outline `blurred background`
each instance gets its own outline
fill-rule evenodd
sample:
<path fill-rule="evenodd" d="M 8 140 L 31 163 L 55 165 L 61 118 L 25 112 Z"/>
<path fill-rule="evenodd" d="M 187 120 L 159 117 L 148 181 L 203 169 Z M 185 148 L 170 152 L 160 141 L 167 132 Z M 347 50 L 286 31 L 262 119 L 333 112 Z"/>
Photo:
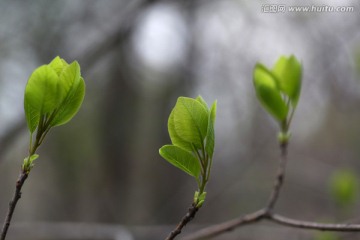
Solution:
<path fill-rule="evenodd" d="M 75 118 L 67 125 L 53 129 L 39 152 L 40 156 L 24 188 L 22 197 L 16 209 L 8 239 L 77 239 L 156 240 L 164 238 L 185 213 L 191 202 L 197 186 L 193 179 L 169 164 L 159 156 L 158 149 L 170 141 L 167 131 L 167 118 L 178 96 L 195 97 L 200 94 L 210 104 L 217 98 L 216 145 L 212 176 L 207 188 L 208 196 L 204 206 L 193 221 L 184 231 L 182 237 L 201 227 L 221 222 L 260 208 L 266 203 L 276 173 L 279 151 L 276 140 L 277 125 L 260 106 L 255 96 L 252 83 L 252 70 L 258 60 L 271 67 L 280 55 L 294 54 L 302 61 L 304 70 L 301 98 L 291 128 L 292 134 L 286 180 L 275 210 L 290 217 L 306 220 L 333 222 L 349 220 L 360 222 L 357 178 L 360 169 L 360 3 L 356 0 L 279 1 L 209 0 L 51 0 L 0 0 L 0 217 L 5 217 L 22 161 L 27 153 L 29 135 L 25 125 L 23 109 L 23 93 L 28 77 L 35 68 L 50 61 L 58 55 L 70 62 L 78 59 L 87 88 L 83 106 Z M 269 240 L 274 239 L 360 239 L 360 234 L 348 233 L 326 235 L 315 232 L 289 228 L 265 222 L 243 227 L 215 239 Z M 290 12 L 288 6 L 353 6 L 353 12 Z M 333 192 L 335 177 L 340 172 L 345 176 L 338 179 L 349 179 L 351 187 L 348 199 L 343 204 Z M 270 12 L 278 4 L 285 6 L 285 12 Z"/>

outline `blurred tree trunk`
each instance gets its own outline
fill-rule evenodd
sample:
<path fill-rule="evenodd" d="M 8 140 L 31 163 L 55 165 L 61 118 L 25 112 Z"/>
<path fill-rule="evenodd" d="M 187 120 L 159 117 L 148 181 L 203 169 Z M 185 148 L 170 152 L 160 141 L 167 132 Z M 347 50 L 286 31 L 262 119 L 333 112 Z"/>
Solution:
<path fill-rule="evenodd" d="M 122 214 L 127 207 L 126 198 L 129 189 L 127 185 L 129 176 L 129 165 L 131 160 L 129 154 L 129 150 L 131 146 L 133 135 L 136 125 L 136 110 L 138 106 L 139 97 L 131 82 L 132 81 L 131 70 L 127 62 L 128 57 L 127 48 L 127 42 L 129 38 L 128 36 L 121 45 L 116 50 L 116 56 L 114 56 L 111 77 L 105 92 L 106 92 L 103 108 L 102 127 L 101 146 L 103 150 L 103 156 L 102 163 L 104 176 L 103 181 L 102 198 L 105 202 L 101 203 L 102 209 L 99 213 L 100 220 L 107 221 L 125 221 L 127 217 Z"/>

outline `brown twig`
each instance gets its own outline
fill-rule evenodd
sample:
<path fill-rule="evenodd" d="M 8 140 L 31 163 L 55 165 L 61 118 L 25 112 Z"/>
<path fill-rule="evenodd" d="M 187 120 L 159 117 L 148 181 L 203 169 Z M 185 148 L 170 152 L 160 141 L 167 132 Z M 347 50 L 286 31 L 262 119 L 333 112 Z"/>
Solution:
<path fill-rule="evenodd" d="M 273 214 L 268 216 L 268 219 L 273 222 L 291 227 L 298 228 L 309 229 L 325 231 L 349 232 L 351 232 L 360 231 L 360 224 L 355 224 L 345 223 L 341 224 L 323 223 L 304 221 L 294 219 L 285 217 L 277 214 Z"/>
<path fill-rule="evenodd" d="M 267 204 L 266 210 L 268 213 L 272 211 L 279 196 L 281 188 L 283 184 L 285 176 L 287 160 L 287 149 L 288 143 L 284 142 L 280 144 L 280 157 L 277 175 L 275 180 L 274 183 L 273 189 Z"/>
<path fill-rule="evenodd" d="M 274 185 L 267 204 L 266 207 L 257 211 L 229 221 L 202 229 L 182 239 L 185 240 L 194 240 L 214 237 L 216 236 L 235 229 L 246 224 L 251 224 L 265 219 L 278 224 L 296 228 L 308 229 L 324 231 L 351 232 L 356 232 L 360 231 L 360 224 L 355 224 L 345 223 L 341 224 L 323 223 L 304 221 L 294 219 L 273 213 L 273 209 L 279 197 L 280 191 L 283 184 L 286 170 L 287 156 L 287 143 L 283 143 L 279 145 L 281 150 L 278 171 L 274 184 Z"/>
<path fill-rule="evenodd" d="M 261 220 L 265 218 L 270 218 L 272 211 L 279 196 L 281 188 L 283 184 L 285 175 L 287 160 L 287 151 L 288 143 L 284 142 L 280 144 L 280 156 L 278 170 L 277 175 L 274 182 L 273 188 L 268 201 L 265 208 L 259 210 L 254 212 L 232 220 L 205 228 L 186 237 L 183 239 L 190 240 L 199 239 L 213 237 L 232 230 L 243 225 L 253 223 Z"/>
<path fill-rule="evenodd" d="M 40 119 L 36 134 L 35 141 L 33 145 L 32 142 L 32 135 L 30 135 L 29 155 L 24 161 L 23 165 L 22 165 L 20 174 L 17 181 L 16 182 L 16 186 L 13 198 L 12 199 L 9 204 L 9 208 L 5 220 L 1 234 L 1 236 L 0 240 L 5 240 L 11 221 L 14 211 L 18 201 L 21 197 L 21 190 L 33 166 L 33 163 L 31 162 L 31 158 L 36 152 L 36 151 L 41 144 L 43 138 L 46 134 L 48 132 L 49 128 L 50 127 L 44 126 L 44 116 L 40 118 Z M 25 160 L 30 161 L 25 164 Z"/>
<path fill-rule="evenodd" d="M 186 237 L 182 238 L 182 240 L 191 240 L 209 238 L 214 237 L 223 233 L 226 232 L 230 231 L 238 227 L 248 224 L 254 223 L 264 218 L 266 212 L 265 209 L 262 209 L 257 211 L 243 216 L 235 219 L 230 220 L 226 222 L 208 227 Z"/>
<path fill-rule="evenodd" d="M 28 173 L 25 171 L 21 170 L 21 172 L 18 179 L 16 183 L 16 187 L 13 198 L 12 199 L 9 204 L 9 208 L 1 234 L 1 240 L 5 240 L 6 235 L 15 209 L 16 205 L 18 201 L 21 197 L 21 191 L 22 187 L 28 176 Z"/>
<path fill-rule="evenodd" d="M 194 218 L 196 214 L 199 209 L 200 208 L 196 206 L 196 203 L 193 203 L 190 208 L 189 208 L 187 213 L 182 219 L 176 227 L 168 236 L 165 240 L 171 240 L 175 239 L 176 236 L 180 234 L 183 228 L 188 223 Z"/>

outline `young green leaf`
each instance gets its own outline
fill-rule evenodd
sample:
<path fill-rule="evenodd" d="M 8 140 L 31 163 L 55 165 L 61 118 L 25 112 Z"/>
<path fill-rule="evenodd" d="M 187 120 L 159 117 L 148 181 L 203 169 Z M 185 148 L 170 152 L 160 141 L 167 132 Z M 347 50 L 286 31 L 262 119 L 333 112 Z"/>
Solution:
<path fill-rule="evenodd" d="M 210 158 L 210 160 L 213 156 L 215 141 L 215 130 L 214 130 L 216 115 L 217 105 L 217 101 L 214 101 L 209 114 L 209 120 L 207 132 L 206 144 L 205 149 Z"/>
<path fill-rule="evenodd" d="M 30 156 L 30 161 L 32 162 L 36 160 L 39 156 L 38 154 L 34 154 Z"/>
<path fill-rule="evenodd" d="M 59 78 L 54 70 L 50 66 L 44 65 L 35 70 L 31 75 L 29 79 L 25 89 L 24 102 L 24 107 L 26 118 L 27 124 L 30 132 L 33 133 L 37 127 L 41 116 L 47 114 L 51 112 L 57 107 L 61 100 L 63 92 L 59 86 Z"/>
<path fill-rule="evenodd" d="M 63 92 L 59 86 L 59 79 L 55 71 L 51 67 L 44 65 L 35 70 L 31 75 L 26 86 L 25 93 L 25 102 L 38 111 L 42 114 L 49 113 L 55 109 L 61 100 Z"/>
<path fill-rule="evenodd" d="M 194 200 L 192 201 L 198 205 L 195 206 L 200 207 L 203 205 L 203 204 L 206 198 L 207 193 L 206 192 L 202 192 L 201 195 L 197 190 L 194 195 Z"/>
<path fill-rule="evenodd" d="M 159 151 L 160 155 L 170 163 L 175 166 L 182 170 L 188 174 L 196 178 L 198 178 L 200 174 L 201 169 L 199 161 L 194 157 L 194 155 L 187 151 L 177 146 L 171 145 L 166 145 L 162 147 L 161 147 Z"/>
<path fill-rule="evenodd" d="M 174 120 L 175 130 L 178 136 L 185 141 L 194 144 L 198 148 L 202 148 L 204 140 L 206 136 L 208 125 L 208 110 L 200 103 L 195 99 L 183 97 L 179 97 L 175 106 L 174 111 Z"/>
<path fill-rule="evenodd" d="M 258 98 L 265 109 L 278 120 L 281 122 L 286 120 L 287 115 L 288 111 L 288 107 L 282 98 L 281 94 L 274 76 L 266 67 L 259 63 L 255 66 L 253 75 L 255 90 Z"/>
<path fill-rule="evenodd" d="M 80 107 L 84 98 L 85 92 L 85 84 L 83 78 L 81 77 L 79 64 L 75 61 L 69 65 L 65 60 L 59 57 L 55 57 L 48 65 L 43 65 L 35 70 L 30 77 L 25 90 L 24 103 L 25 114 L 29 130 L 32 134 L 38 127 L 45 128 L 41 131 L 46 131 L 52 127 L 64 124 L 67 122 L 76 114 Z M 38 126 L 41 122 L 42 126 Z M 40 121 L 41 118 L 45 121 Z"/>
<path fill-rule="evenodd" d="M 181 138 L 178 135 L 175 130 L 174 114 L 174 110 L 172 110 L 169 117 L 168 122 L 168 130 L 172 144 L 180 147 L 190 152 L 193 151 L 193 147 L 192 147 L 191 143 L 185 141 Z"/>
<path fill-rule="evenodd" d="M 276 77 L 277 82 L 278 80 L 278 86 L 284 93 L 288 95 L 292 103 L 293 107 L 296 107 L 300 94 L 301 87 L 302 69 L 300 62 L 292 55 L 289 57 L 281 56 L 275 65 L 272 72 Z"/>
<path fill-rule="evenodd" d="M 78 111 L 83 101 L 85 93 L 85 84 L 83 79 L 80 75 L 80 65 L 75 61 L 69 65 L 65 67 L 60 76 L 60 86 L 64 89 L 65 95 L 64 99 L 59 106 L 55 117 L 51 123 L 51 126 L 58 126 L 66 123 L 71 120 L 71 119 Z"/>
<path fill-rule="evenodd" d="M 208 106 L 205 100 L 199 95 L 196 99 L 197 101 L 203 105 L 206 110 L 208 110 Z"/>
<path fill-rule="evenodd" d="M 25 172 L 30 172 L 32 168 L 34 165 L 34 163 L 33 163 L 39 156 L 38 154 L 34 154 L 24 159 L 23 163 L 22 168 Z"/>
<path fill-rule="evenodd" d="M 28 102 L 24 101 L 24 107 L 26 120 L 30 133 L 33 133 L 36 129 L 39 123 L 40 119 L 40 111 L 37 110 L 31 106 Z"/>
<path fill-rule="evenodd" d="M 74 90 L 74 92 L 69 93 L 60 106 L 54 119 L 51 123 L 51 127 L 63 125 L 71 120 L 79 110 L 83 101 L 85 94 L 85 84 L 83 78 L 81 78 L 79 83 L 78 85 Z"/>
<path fill-rule="evenodd" d="M 60 77 L 60 81 L 61 87 L 63 87 L 65 91 L 66 94 L 70 94 L 68 93 L 75 90 L 73 89 L 79 84 L 80 80 L 80 67 L 77 61 L 74 61 L 69 65 L 65 67 L 64 68 L 61 73 Z"/>
<path fill-rule="evenodd" d="M 49 66 L 53 68 L 57 74 L 59 76 L 60 76 L 64 68 L 68 66 L 69 64 L 63 59 L 62 59 L 58 56 L 54 58 L 49 64 Z"/>

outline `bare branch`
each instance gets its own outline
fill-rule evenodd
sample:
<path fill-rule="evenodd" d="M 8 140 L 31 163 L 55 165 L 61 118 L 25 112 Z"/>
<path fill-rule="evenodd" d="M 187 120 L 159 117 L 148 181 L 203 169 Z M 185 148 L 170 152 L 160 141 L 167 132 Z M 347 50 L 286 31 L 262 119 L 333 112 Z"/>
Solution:
<path fill-rule="evenodd" d="M 16 187 L 13 198 L 12 199 L 9 204 L 9 208 L 5 221 L 1 234 L 1 238 L 0 239 L 3 240 L 6 238 L 7 233 L 16 205 L 18 201 L 21 197 L 21 191 L 22 187 L 28 176 L 28 173 L 22 170 L 21 171 L 21 172 L 18 179 L 16 183 Z"/>
<path fill-rule="evenodd" d="M 265 208 L 257 211 L 253 213 L 247 214 L 239 218 L 205 228 L 185 238 L 187 240 L 200 239 L 204 238 L 213 237 L 232 230 L 243 225 L 253 223 L 270 216 L 272 211 L 279 196 L 281 188 L 283 184 L 285 175 L 287 159 L 287 152 L 288 142 L 280 143 L 280 156 L 278 170 L 277 175 L 275 179 L 273 188 L 271 193 L 267 204 Z"/>
<path fill-rule="evenodd" d="M 193 240 L 206 239 L 214 237 L 222 234 L 225 232 L 233 230 L 238 227 L 248 224 L 252 224 L 257 222 L 261 220 L 267 220 L 278 224 L 296 228 L 308 229 L 315 230 L 325 231 L 348 232 L 360 232 L 360 224 L 340 223 L 342 224 L 324 223 L 313 222 L 307 221 L 303 221 L 285 217 L 281 215 L 277 214 L 269 214 L 266 209 L 262 209 L 253 213 L 245 215 L 237 219 L 235 219 L 216 225 L 211 226 L 203 229 L 182 239 L 183 240 Z"/>
<path fill-rule="evenodd" d="M 271 221 L 275 222 L 279 224 L 284 225 L 291 227 L 298 228 L 309 229 L 325 231 L 349 232 L 356 231 L 360 231 L 360 224 L 340 223 L 342 224 L 321 223 L 315 222 L 303 221 L 285 217 L 277 214 L 272 214 L 274 215 L 269 215 L 267 218 Z"/>
<path fill-rule="evenodd" d="M 248 224 L 251 224 L 259 221 L 264 218 L 266 212 L 265 209 L 262 209 L 257 211 L 229 221 L 202 229 L 199 231 L 186 237 L 182 238 L 182 240 L 191 240 L 208 238 L 217 236 L 225 232 L 231 231 L 238 227 Z"/>
<path fill-rule="evenodd" d="M 168 236 L 166 239 L 167 240 L 171 240 L 175 239 L 176 236 L 180 234 L 182 230 L 186 225 L 188 223 L 194 218 L 196 214 L 199 209 L 196 205 L 196 203 L 193 203 L 190 208 L 189 208 L 187 213 L 182 219 L 178 225 L 176 227 Z"/>
<path fill-rule="evenodd" d="M 289 143 L 285 142 L 280 144 L 280 152 L 281 150 L 280 156 L 278 170 L 277 174 L 271 194 L 266 208 L 268 212 L 272 211 L 279 196 L 281 188 L 283 184 L 285 176 L 287 160 L 287 148 L 288 144 Z"/>
<path fill-rule="evenodd" d="M 356 232 L 360 231 L 360 224 L 355 224 L 345 223 L 339 224 L 323 223 L 304 221 L 288 218 L 278 214 L 272 213 L 274 207 L 279 197 L 280 191 L 283 184 L 286 170 L 287 156 L 287 143 L 284 143 L 279 146 L 281 151 L 278 171 L 269 200 L 265 208 L 239 218 L 215 225 L 202 229 L 195 233 L 183 238 L 183 240 L 191 240 L 209 238 L 216 236 L 235 229 L 246 224 L 251 224 L 265 219 L 278 224 L 296 228 L 309 229 L 324 231 L 349 232 Z"/>

